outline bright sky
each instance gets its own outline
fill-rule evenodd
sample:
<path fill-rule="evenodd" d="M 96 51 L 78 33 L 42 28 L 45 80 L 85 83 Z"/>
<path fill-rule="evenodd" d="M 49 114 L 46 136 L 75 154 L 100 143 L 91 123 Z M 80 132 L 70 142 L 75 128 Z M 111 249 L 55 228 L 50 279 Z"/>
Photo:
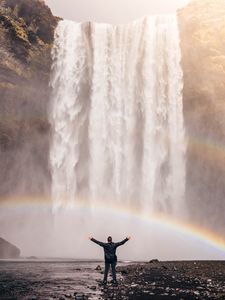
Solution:
<path fill-rule="evenodd" d="M 62 17 L 66 19 L 74 20 L 78 22 L 85 21 L 91 21 L 111 23 L 125 23 L 150 14 L 170 13 L 174 12 L 179 8 L 187 4 L 191 0 L 45 0 L 46 2 L 52 10 L 53 14 Z"/>

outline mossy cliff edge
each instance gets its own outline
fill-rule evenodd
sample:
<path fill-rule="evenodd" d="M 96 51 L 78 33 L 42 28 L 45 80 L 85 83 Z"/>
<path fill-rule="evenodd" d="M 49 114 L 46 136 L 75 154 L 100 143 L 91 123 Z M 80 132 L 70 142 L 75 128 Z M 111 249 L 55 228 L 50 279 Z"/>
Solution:
<path fill-rule="evenodd" d="M 33 0 L 0 0 L 0 111 L 0 195 L 3 197 L 16 195 L 21 197 L 27 195 L 37 196 L 48 193 L 49 187 L 48 155 L 49 141 L 49 125 L 47 117 L 47 106 L 49 102 L 49 79 L 51 63 L 51 49 L 54 38 L 54 30 L 58 22 L 58 18 L 54 17 L 49 9 L 43 1 Z"/>

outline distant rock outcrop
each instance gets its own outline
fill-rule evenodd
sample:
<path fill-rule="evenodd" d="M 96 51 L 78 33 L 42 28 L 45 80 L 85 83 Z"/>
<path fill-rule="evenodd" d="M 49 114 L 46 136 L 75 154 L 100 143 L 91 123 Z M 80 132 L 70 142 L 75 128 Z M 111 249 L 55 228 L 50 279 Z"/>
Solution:
<path fill-rule="evenodd" d="M 0 259 L 6 259 L 19 258 L 20 256 L 20 249 L 15 246 L 2 238 L 0 238 Z"/>

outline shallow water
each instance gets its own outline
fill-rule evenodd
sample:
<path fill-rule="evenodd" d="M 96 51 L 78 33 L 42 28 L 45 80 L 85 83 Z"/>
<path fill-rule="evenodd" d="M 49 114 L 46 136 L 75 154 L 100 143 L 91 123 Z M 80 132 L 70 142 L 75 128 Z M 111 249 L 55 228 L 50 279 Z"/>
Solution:
<path fill-rule="evenodd" d="M 100 295 L 100 291 L 91 290 L 89 287 L 93 286 L 97 286 L 97 280 L 102 280 L 102 274 L 94 269 L 99 263 L 103 268 L 103 263 L 90 261 L 83 262 L 79 261 L 42 261 L 38 260 L 34 261 L 26 261 L 22 260 L 20 261 L 0 261 L 0 299 L 57 299 L 78 293 L 82 293 L 89 296 L 89 299 L 99 299 Z"/>

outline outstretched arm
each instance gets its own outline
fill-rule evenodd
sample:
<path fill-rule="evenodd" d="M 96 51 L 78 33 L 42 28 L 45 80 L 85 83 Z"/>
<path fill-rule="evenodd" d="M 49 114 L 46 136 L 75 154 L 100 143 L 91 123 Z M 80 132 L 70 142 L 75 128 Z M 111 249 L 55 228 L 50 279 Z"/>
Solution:
<path fill-rule="evenodd" d="M 116 244 L 116 247 L 118 247 L 125 244 L 125 243 L 131 239 L 131 237 L 128 237 L 126 238 L 120 242 L 114 244 Z"/>
<path fill-rule="evenodd" d="M 102 247 L 106 246 L 104 245 L 106 244 L 97 240 L 92 237 L 89 237 L 90 240 L 95 243 Z"/>

